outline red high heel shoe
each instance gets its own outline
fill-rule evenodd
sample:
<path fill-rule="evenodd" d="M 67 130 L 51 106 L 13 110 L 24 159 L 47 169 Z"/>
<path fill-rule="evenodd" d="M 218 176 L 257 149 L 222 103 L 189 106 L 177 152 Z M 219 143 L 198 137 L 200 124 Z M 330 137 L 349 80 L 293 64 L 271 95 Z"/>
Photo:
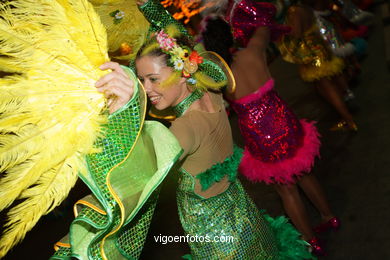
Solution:
<path fill-rule="evenodd" d="M 315 255 L 316 256 L 326 256 L 327 254 L 324 249 L 319 240 L 317 237 L 313 237 L 313 238 L 308 241 L 306 241 L 310 244 L 312 251 L 311 249 L 311 253 Z"/>
<path fill-rule="evenodd" d="M 326 222 L 321 224 L 317 226 L 313 229 L 316 233 L 321 233 L 326 231 L 331 230 L 337 231 L 340 227 L 341 223 L 340 224 L 340 219 L 336 217 L 334 217 L 332 218 Z"/>

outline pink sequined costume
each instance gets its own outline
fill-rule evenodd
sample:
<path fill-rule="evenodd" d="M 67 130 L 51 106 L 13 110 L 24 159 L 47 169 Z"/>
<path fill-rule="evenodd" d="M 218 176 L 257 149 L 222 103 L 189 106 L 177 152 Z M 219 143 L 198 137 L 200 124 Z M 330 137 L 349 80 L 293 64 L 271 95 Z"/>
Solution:
<path fill-rule="evenodd" d="M 273 20 L 276 12 L 276 8 L 273 4 L 266 2 L 259 2 L 251 0 L 229 0 L 229 3 L 225 18 L 228 23 L 232 26 L 233 34 L 236 41 L 244 47 L 246 47 L 254 31 L 260 26 L 265 26 L 270 28 L 270 32 L 271 40 L 275 41 L 283 34 L 290 32 L 291 28 L 288 26 L 278 24 Z"/>
<path fill-rule="evenodd" d="M 244 97 L 234 101 L 230 101 L 232 107 L 238 115 L 238 120 L 240 129 L 245 141 L 245 149 L 243 158 L 240 165 L 240 172 L 250 180 L 255 182 L 278 183 L 284 184 L 297 182 L 295 177 L 299 177 L 305 172 L 310 172 L 314 163 L 315 157 L 319 156 L 319 151 L 320 145 L 319 134 L 313 122 L 308 122 L 304 120 L 299 120 L 284 101 L 278 96 L 277 92 L 273 90 L 274 82 L 272 78 L 255 92 Z"/>

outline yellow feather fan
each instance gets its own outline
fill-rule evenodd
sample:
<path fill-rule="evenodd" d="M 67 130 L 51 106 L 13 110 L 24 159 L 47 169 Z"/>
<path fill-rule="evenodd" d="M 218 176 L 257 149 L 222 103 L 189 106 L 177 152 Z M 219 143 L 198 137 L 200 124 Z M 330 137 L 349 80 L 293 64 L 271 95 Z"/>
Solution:
<path fill-rule="evenodd" d="M 0 181 L 0 210 L 10 207 L 6 229 L 0 240 L 0 259 L 4 256 L 11 247 L 22 240 L 27 232 L 35 225 L 42 215 L 46 214 L 62 202 L 77 179 L 77 174 L 87 172 L 84 156 L 94 151 L 93 143 L 100 132 L 100 127 L 107 119 L 102 113 L 105 108 L 105 98 L 95 90 L 94 84 L 104 73 L 97 67 L 108 60 L 106 32 L 91 4 L 86 0 L 15 0 L 10 3 L 0 3 L 0 70 L 16 73 L 0 79 L 0 171 L 2 175 Z M 21 200 L 17 205 L 13 205 L 14 200 Z"/>
<path fill-rule="evenodd" d="M 149 23 L 145 18 L 138 8 L 135 0 L 89 0 L 94 5 L 95 9 L 101 18 L 102 22 L 106 28 L 108 37 L 108 46 L 110 55 L 114 58 L 127 61 L 135 58 L 135 56 L 145 40 L 147 36 L 149 28 Z"/>

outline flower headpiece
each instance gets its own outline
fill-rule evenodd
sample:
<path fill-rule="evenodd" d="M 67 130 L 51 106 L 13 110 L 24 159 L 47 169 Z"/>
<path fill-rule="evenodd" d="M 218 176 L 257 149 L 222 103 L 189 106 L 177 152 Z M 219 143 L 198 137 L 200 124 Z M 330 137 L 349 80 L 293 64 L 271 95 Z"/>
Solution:
<path fill-rule="evenodd" d="M 193 50 L 186 46 L 180 46 L 177 42 L 175 38 L 169 36 L 163 29 L 154 34 L 159 45 L 159 46 L 162 51 L 170 56 L 169 65 L 175 69 L 176 71 L 181 72 L 182 76 L 186 78 L 188 83 L 194 85 L 196 84 L 196 80 L 192 76 L 198 69 L 198 65 L 203 63 L 203 57 L 199 55 L 197 51 Z"/>
<path fill-rule="evenodd" d="M 195 89 L 206 91 L 209 89 L 218 90 L 227 85 L 234 85 L 234 80 L 229 69 L 222 59 L 210 52 L 205 51 L 204 47 L 200 44 L 195 45 L 193 48 L 179 43 L 176 37 L 181 35 L 180 30 L 175 25 L 171 25 L 163 29 L 151 34 L 149 39 L 144 45 L 138 53 L 138 57 L 145 56 L 157 49 L 162 52 L 167 55 L 167 66 L 172 67 L 173 68 L 173 72 L 167 79 L 160 83 L 160 87 L 171 86 L 175 84 L 180 78 L 185 77 L 188 84 Z"/>

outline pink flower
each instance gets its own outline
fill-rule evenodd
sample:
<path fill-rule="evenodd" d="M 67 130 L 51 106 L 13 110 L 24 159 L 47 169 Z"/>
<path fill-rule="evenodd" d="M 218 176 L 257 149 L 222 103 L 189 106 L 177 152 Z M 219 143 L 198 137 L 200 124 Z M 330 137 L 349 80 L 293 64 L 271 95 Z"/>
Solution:
<path fill-rule="evenodd" d="M 158 42 L 161 48 L 162 49 L 166 51 L 170 50 L 171 49 L 176 46 L 176 40 L 173 38 L 172 38 L 162 30 L 156 34 L 157 43 Z"/>

